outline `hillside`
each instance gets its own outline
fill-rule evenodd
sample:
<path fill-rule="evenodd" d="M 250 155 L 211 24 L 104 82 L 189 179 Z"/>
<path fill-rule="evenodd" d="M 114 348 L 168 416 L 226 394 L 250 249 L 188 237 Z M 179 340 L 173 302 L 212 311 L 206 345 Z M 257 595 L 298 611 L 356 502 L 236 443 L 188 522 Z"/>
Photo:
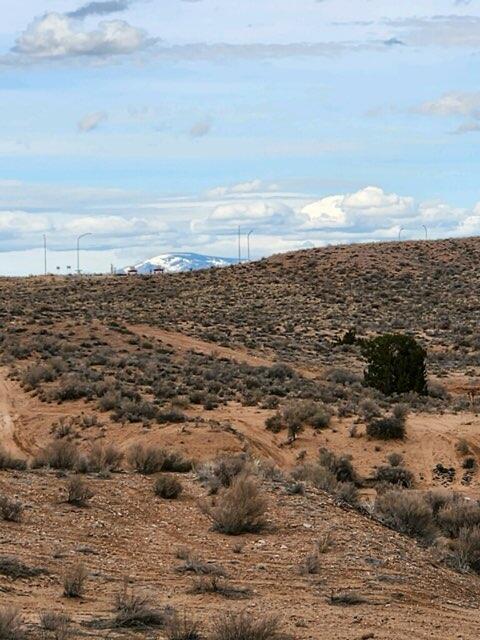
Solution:
<path fill-rule="evenodd" d="M 48 609 L 71 617 L 67 637 L 139 637 L 188 640 L 148 621 L 133 629 L 113 623 L 116 593 L 151 594 L 158 607 L 170 606 L 199 621 L 201 632 L 188 638 L 225 638 L 214 634 L 215 612 L 246 611 L 254 621 L 276 613 L 282 631 L 299 640 L 322 638 L 476 638 L 480 585 L 480 545 L 474 541 L 480 518 L 480 499 L 479 332 L 480 238 L 432 242 L 412 242 L 331 247 L 280 255 L 256 263 L 149 278 L 59 277 L 1 280 L 0 458 L 0 516 L 7 498 L 21 502 L 20 521 L 1 521 L 0 592 L 21 611 L 28 637 L 58 637 L 59 630 L 39 630 L 39 614 Z M 411 332 L 428 351 L 428 395 L 386 396 L 362 384 L 364 363 L 358 344 L 342 344 L 340 340 L 351 327 L 364 338 L 390 331 Z M 214 510 L 243 477 L 253 481 L 267 501 L 262 528 L 233 536 L 212 529 Z M 366 433 L 373 419 L 389 419 L 401 403 L 406 434 L 402 440 L 377 440 Z M 63 576 L 81 562 L 88 576 L 81 598 L 63 597 Z M 83 504 L 67 502 L 69 482 L 80 481 L 94 493 Z M 184 492 L 170 501 L 154 494 L 154 483 L 180 481 Z M 405 499 L 414 516 L 408 525 L 384 505 L 390 498 L 396 508 Z M 288 415 L 302 422 L 296 440 L 287 436 Z M 25 564 L 19 575 L 11 572 L 11 557 Z M 281 632 L 262 640 L 279 640 Z"/>

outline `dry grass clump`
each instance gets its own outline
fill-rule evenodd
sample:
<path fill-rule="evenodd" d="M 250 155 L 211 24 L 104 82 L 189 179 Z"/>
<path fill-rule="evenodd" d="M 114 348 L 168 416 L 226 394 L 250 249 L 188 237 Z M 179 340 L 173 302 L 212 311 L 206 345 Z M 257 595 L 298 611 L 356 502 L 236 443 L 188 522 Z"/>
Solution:
<path fill-rule="evenodd" d="M 377 496 L 374 507 L 374 512 L 383 523 L 400 532 L 412 536 L 430 540 L 435 536 L 436 530 L 431 509 L 422 496 L 409 491 L 399 490 L 391 490 Z"/>
<path fill-rule="evenodd" d="M 221 566 L 211 562 L 206 562 L 190 551 L 186 548 L 177 549 L 176 557 L 184 561 L 184 563 L 176 568 L 176 573 L 193 573 L 199 575 L 213 575 L 226 577 L 226 572 Z"/>
<path fill-rule="evenodd" d="M 68 640 L 72 633 L 71 622 L 69 617 L 65 614 L 52 611 L 46 611 L 40 614 L 40 627 L 45 631 L 52 632 L 54 640 Z"/>
<path fill-rule="evenodd" d="M 39 567 L 31 567 L 25 564 L 17 558 L 10 556 L 2 556 L 0 559 L 0 574 L 14 579 L 35 577 L 44 574 L 48 574 L 47 569 Z"/>
<path fill-rule="evenodd" d="M 23 619 L 18 609 L 11 607 L 2 607 L 0 610 L 0 640 L 22 640 L 25 636 L 23 628 Z"/>
<path fill-rule="evenodd" d="M 211 640 L 280 640 L 284 637 L 280 630 L 280 624 L 277 617 L 265 615 L 256 616 L 246 611 L 238 613 L 227 612 L 221 615 L 215 622 L 211 638 Z"/>
<path fill-rule="evenodd" d="M 161 498 L 166 499 L 176 499 L 180 496 L 183 491 L 183 486 L 179 480 L 173 476 L 169 475 L 161 475 L 155 480 L 154 487 L 154 491 L 155 495 Z"/>
<path fill-rule="evenodd" d="M 22 519 L 24 509 L 24 505 L 20 501 L 9 497 L 4 495 L 0 495 L 0 515 L 3 520 L 11 522 L 20 522 Z"/>
<path fill-rule="evenodd" d="M 204 506 L 204 510 L 213 522 L 214 530 L 231 535 L 239 535 L 243 533 L 259 532 L 266 528 L 267 524 L 265 517 L 267 502 L 261 491 L 257 480 L 250 476 L 242 474 L 234 479 L 231 485 L 222 491 L 212 506 Z"/>
<path fill-rule="evenodd" d="M 5 470 L 9 469 L 14 470 L 26 470 L 28 465 L 26 461 L 21 459 L 16 458 L 9 453 L 4 448 L 0 447 L 0 470 Z"/>
<path fill-rule="evenodd" d="M 196 594 L 204 594 L 206 593 L 217 594 L 228 599 L 244 599 L 250 597 L 252 591 L 246 587 L 239 587 L 232 584 L 223 578 L 215 575 L 211 575 L 209 576 L 202 576 L 196 579 L 195 580 L 191 589 L 191 593 Z"/>
<path fill-rule="evenodd" d="M 164 633 L 167 640 L 201 640 L 202 636 L 201 637 L 199 624 L 185 613 L 181 615 L 175 612 L 166 623 Z"/>
<path fill-rule="evenodd" d="M 87 506 L 90 500 L 95 495 L 85 480 L 80 475 L 75 475 L 68 480 L 66 485 L 67 501 L 68 503 L 79 507 L 83 507 Z"/>
<path fill-rule="evenodd" d="M 125 583 L 123 589 L 115 595 L 114 608 L 115 613 L 114 622 L 114 626 L 119 627 L 133 628 L 152 627 L 164 627 L 173 614 L 173 610 L 169 607 L 160 609 L 154 605 L 150 597 L 145 594 L 141 594 L 129 589 Z"/>
<path fill-rule="evenodd" d="M 88 575 L 87 569 L 85 567 L 82 563 L 77 563 L 66 570 L 63 580 L 63 596 L 70 598 L 80 598 L 83 596 L 85 588 L 85 583 L 87 579 Z"/>

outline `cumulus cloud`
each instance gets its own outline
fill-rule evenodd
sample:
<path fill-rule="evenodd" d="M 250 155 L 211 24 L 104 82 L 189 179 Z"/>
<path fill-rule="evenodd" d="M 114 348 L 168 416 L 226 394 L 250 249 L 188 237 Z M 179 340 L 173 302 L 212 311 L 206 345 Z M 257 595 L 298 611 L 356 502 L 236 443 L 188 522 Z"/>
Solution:
<path fill-rule="evenodd" d="M 108 116 L 106 112 L 102 111 L 88 114 L 81 118 L 78 124 L 78 130 L 81 132 L 89 132 L 99 127 L 99 125 L 107 120 Z"/>
<path fill-rule="evenodd" d="M 0 242 L 4 242 L 22 236 L 27 233 L 38 233 L 46 231 L 50 228 L 50 224 L 47 218 L 41 215 L 34 215 L 21 211 L 0 211 Z"/>
<path fill-rule="evenodd" d="M 130 0 L 105 0 L 103 1 L 96 1 L 90 2 L 73 11 L 66 14 L 69 18 L 80 19 L 93 15 L 107 15 L 118 12 L 122 12 L 128 9 L 131 3 Z"/>
<path fill-rule="evenodd" d="M 375 226 L 385 227 L 395 223 L 396 219 L 409 217 L 413 211 L 414 203 L 413 198 L 400 196 L 396 194 L 387 194 L 380 187 L 370 186 L 351 194 L 330 196 L 309 204 L 302 209 L 301 213 L 308 217 L 303 227 L 311 229 L 334 227 L 338 228 L 359 227 L 371 228 Z"/>
<path fill-rule="evenodd" d="M 12 52 L 31 59 L 59 59 L 82 56 L 101 57 L 130 54 L 141 50 L 151 45 L 154 41 L 148 38 L 144 31 L 136 28 L 121 20 L 104 21 L 99 24 L 97 29 L 90 31 L 80 28 L 72 19 L 65 15 L 57 13 L 48 13 L 43 16 L 34 20 L 29 26 L 17 39 Z"/>

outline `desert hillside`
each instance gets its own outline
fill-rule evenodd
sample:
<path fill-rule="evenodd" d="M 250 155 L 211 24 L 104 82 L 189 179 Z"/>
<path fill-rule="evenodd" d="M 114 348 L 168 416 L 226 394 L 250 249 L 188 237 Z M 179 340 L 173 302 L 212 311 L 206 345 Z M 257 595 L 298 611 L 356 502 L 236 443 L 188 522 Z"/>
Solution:
<path fill-rule="evenodd" d="M 10 624 L 0 614 L 0 640 L 21 638 L 142 637 L 176 640 L 254 640 L 338 638 L 477 638 L 480 595 L 480 484 L 477 469 L 480 459 L 480 296 L 480 238 L 454 240 L 354 245 L 299 251 L 248 264 L 154 277 L 56 277 L 0 280 L 0 516 L 0 601 L 15 608 Z M 386 394 L 365 384 L 363 341 L 390 333 L 411 335 L 426 352 L 426 392 Z M 386 424 L 402 432 L 391 438 L 372 435 Z M 78 593 L 68 592 L 72 582 L 80 586 Z"/>

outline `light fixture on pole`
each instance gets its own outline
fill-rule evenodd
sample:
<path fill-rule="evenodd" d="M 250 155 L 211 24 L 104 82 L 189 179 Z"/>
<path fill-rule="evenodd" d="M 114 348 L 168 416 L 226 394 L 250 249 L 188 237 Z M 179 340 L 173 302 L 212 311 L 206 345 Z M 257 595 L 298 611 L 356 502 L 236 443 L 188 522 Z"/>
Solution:
<path fill-rule="evenodd" d="M 77 273 L 79 276 L 81 272 L 80 269 L 80 240 L 85 237 L 93 235 L 92 233 L 88 232 L 83 234 L 82 234 L 77 237 Z"/>
<path fill-rule="evenodd" d="M 250 262 L 250 237 L 253 232 L 253 229 L 249 231 L 247 235 L 247 250 L 248 262 Z"/>

